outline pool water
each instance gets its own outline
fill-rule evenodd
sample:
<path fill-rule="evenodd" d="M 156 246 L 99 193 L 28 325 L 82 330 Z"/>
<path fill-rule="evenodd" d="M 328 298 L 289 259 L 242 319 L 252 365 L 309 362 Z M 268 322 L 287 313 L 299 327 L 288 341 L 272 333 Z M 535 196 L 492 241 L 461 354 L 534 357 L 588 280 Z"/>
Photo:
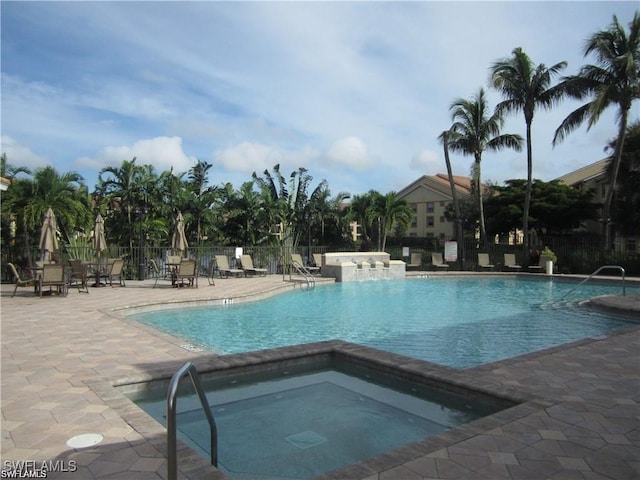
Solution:
<path fill-rule="evenodd" d="M 206 396 L 217 425 L 219 468 L 232 479 L 267 478 L 308 478 L 370 458 L 383 452 L 415 442 L 462 424 L 496 412 L 502 408 L 448 392 L 426 387 L 414 387 L 419 396 L 394 389 L 336 370 L 324 370 L 273 379 L 273 373 L 259 381 L 241 381 L 229 387 L 229 380 L 205 383 Z M 185 394 L 179 397 L 177 423 L 180 439 L 206 458 L 210 456 L 209 428 L 197 398 L 188 384 L 181 387 Z M 166 423 L 166 392 L 162 391 L 134 399 L 139 406 L 161 423 Z"/>
<path fill-rule="evenodd" d="M 577 307 L 577 301 L 599 295 L 620 293 L 620 286 L 585 284 L 565 300 L 560 299 L 576 284 L 546 280 L 481 277 L 467 278 L 428 278 L 356 283 L 340 283 L 311 290 L 298 290 L 256 302 L 158 311 L 133 315 L 136 320 L 218 353 L 236 353 L 332 339 L 341 339 L 457 368 L 465 368 L 508 358 L 584 338 L 603 335 L 629 325 L 628 319 Z M 636 288 L 627 288 L 628 293 L 636 293 Z"/>

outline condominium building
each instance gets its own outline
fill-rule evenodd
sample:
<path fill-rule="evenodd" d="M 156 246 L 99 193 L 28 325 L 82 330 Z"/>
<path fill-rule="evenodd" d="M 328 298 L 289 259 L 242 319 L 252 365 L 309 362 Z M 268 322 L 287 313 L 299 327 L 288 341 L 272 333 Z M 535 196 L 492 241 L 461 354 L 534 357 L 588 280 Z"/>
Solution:
<path fill-rule="evenodd" d="M 447 206 L 453 202 L 448 174 L 437 174 L 435 175 L 425 175 L 419 178 L 398 192 L 396 197 L 405 201 L 415 211 L 412 223 L 408 230 L 408 236 L 413 237 L 427 238 L 434 237 L 443 240 L 455 237 L 455 223 L 444 218 Z M 463 176 L 454 176 L 454 181 L 459 199 L 468 199 L 471 194 L 471 179 Z"/>

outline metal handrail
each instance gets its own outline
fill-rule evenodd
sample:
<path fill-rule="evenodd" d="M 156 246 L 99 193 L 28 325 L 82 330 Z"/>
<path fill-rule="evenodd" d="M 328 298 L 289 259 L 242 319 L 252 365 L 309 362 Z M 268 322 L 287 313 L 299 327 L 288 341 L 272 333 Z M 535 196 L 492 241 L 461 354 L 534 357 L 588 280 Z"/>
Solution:
<path fill-rule="evenodd" d="M 292 265 L 298 273 L 304 277 L 307 283 L 308 288 L 312 288 L 315 287 L 315 279 L 309 270 L 304 266 L 293 260 Z M 290 275 L 290 281 L 291 279 L 291 273 Z"/>
<path fill-rule="evenodd" d="M 597 274 L 601 271 L 607 269 L 616 269 L 622 272 L 622 296 L 626 296 L 625 274 L 625 270 L 623 267 L 616 265 L 605 265 L 600 267 L 575 287 L 565 294 L 562 298 L 563 299 L 582 285 L 588 281 Z"/>
<path fill-rule="evenodd" d="M 176 420 L 177 398 L 177 392 L 180 381 L 184 376 L 188 374 L 199 399 L 209 424 L 211 436 L 211 464 L 217 468 L 217 428 L 205 395 L 201 385 L 196 367 L 190 362 L 186 362 L 172 377 L 169 385 L 167 399 L 167 444 L 168 470 L 167 474 L 168 480 L 177 480 L 177 424 Z"/>

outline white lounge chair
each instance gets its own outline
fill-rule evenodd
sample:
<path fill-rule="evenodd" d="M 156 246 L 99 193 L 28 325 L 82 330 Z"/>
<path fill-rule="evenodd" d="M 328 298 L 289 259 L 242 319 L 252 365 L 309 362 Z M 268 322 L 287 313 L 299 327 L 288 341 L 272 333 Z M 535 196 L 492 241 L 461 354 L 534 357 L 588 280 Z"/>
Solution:
<path fill-rule="evenodd" d="M 321 267 L 313 266 L 308 266 L 304 264 L 303 260 L 301 255 L 299 254 L 292 253 L 291 255 L 292 259 L 292 264 L 296 267 L 301 267 L 307 270 L 311 274 L 319 272 L 320 268 Z"/>
<path fill-rule="evenodd" d="M 418 252 L 416 253 L 411 253 L 410 261 L 411 262 L 406 265 L 406 270 L 414 268 L 419 270 L 421 268 L 422 264 L 422 254 Z"/>
<path fill-rule="evenodd" d="M 494 269 L 494 265 L 490 263 L 489 254 L 487 253 L 478 253 L 478 266 L 480 270 L 492 270 Z"/>
<path fill-rule="evenodd" d="M 504 256 L 504 268 L 508 270 L 512 270 L 517 271 L 521 270 L 522 266 L 518 264 L 516 259 L 516 255 L 512 253 L 505 253 Z"/>
<path fill-rule="evenodd" d="M 241 260 L 242 269 L 245 273 L 245 277 L 249 274 L 255 275 L 266 276 L 269 271 L 265 268 L 258 268 L 254 266 L 253 261 L 251 256 L 247 254 L 242 254 L 240 262 Z"/>
<path fill-rule="evenodd" d="M 450 266 L 444 262 L 443 259 L 443 254 L 438 252 L 434 252 L 431 254 L 432 258 L 432 264 L 436 269 L 440 269 L 447 270 Z"/>
<path fill-rule="evenodd" d="M 221 278 L 226 277 L 233 275 L 238 276 L 244 273 L 244 271 L 240 269 L 230 268 L 227 256 L 225 255 L 216 255 L 214 256 L 216 263 L 216 267 L 218 271 Z"/>

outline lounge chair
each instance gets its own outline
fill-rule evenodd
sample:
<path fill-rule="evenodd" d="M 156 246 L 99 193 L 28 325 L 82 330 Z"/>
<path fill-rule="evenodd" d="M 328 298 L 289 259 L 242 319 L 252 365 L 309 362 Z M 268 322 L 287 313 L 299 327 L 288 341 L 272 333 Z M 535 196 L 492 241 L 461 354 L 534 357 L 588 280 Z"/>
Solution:
<path fill-rule="evenodd" d="M 162 279 L 165 280 L 173 280 L 172 273 L 173 272 L 167 271 L 163 273 L 155 260 L 149 258 L 149 265 L 154 275 L 155 281 L 153 288 L 157 287 L 158 280 Z"/>
<path fill-rule="evenodd" d="M 100 275 L 106 279 L 109 283 L 112 288 L 113 286 L 114 279 L 117 279 L 120 286 L 125 287 L 126 285 L 123 274 L 124 260 L 120 258 L 114 258 L 107 265 L 104 272 Z"/>
<path fill-rule="evenodd" d="M 294 267 L 302 267 L 302 268 L 307 270 L 308 272 L 312 274 L 318 272 L 319 272 L 320 268 L 316 266 L 309 266 L 305 265 L 300 254 L 293 254 L 292 252 L 291 256 Z"/>
<path fill-rule="evenodd" d="M 494 269 L 494 265 L 490 263 L 489 254 L 487 253 L 478 253 L 478 268 L 481 270 L 492 270 Z"/>
<path fill-rule="evenodd" d="M 411 262 L 406 265 L 406 270 L 414 268 L 419 270 L 421 268 L 422 264 L 422 253 L 417 252 L 419 253 L 411 253 L 411 257 L 410 261 Z"/>
<path fill-rule="evenodd" d="M 176 284 L 179 288 L 187 285 L 192 286 L 198 287 L 197 264 L 195 260 L 191 259 L 183 259 L 180 263 L 177 269 L 175 274 Z"/>
<path fill-rule="evenodd" d="M 56 287 L 59 293 L 66 296 L 67 292 L 67 282 L 65 278 L 65 270 L 63 265 L 59 264 L 43 264 L 42 273 L 38 279 L 38 289 L 41 298 L 42 296 L 44 287 L 49 287 L 50 292 L 52 291 L 52 287 Z"/>
<path fill-rule="evenodd" d="M 314 265 L 319 268 L 319 272 L 321 272 L 322 266 L 322 254 L 316 253 L 312 254 L 312 256 L 314 261 Z"/>
<path fill-rule="evenodd" d="M 15 279 L 15 286 L 12 296 L 11 294 L 12 299 L 15 295 L 18 287 L 27 287 L 36 285 L 36 280 L 33 278 L 28 278 L 22 279 L 19 274 L 14 264 L 12 263 L 7 263 Z"/>
<path fill-rule="evenodd" d="M 247 254 L 243 254 L 241 257 L 241 261 L 242 269 L 245 273 L 245 277 L 249 274 L 255 275 L 266 276 L 269 271 L 265 268 L 258 268 L 254 266 L 253 261 L 251 256 Z"/>
<path fill-rule="evenodd" d="M 432 266 L 436 268 L 436 269 L 440 269 L 447 270 L 449 267 L 449 265 L 443 261 L 443 257 L 442 253 L 434 252 L 431 254 L 432 258 Z"/>
<path fill-rule="evenodd" d="M 240 269 L 230 268 L 227 256 L 225 255 L 214 255 L 215 260 L 217 269 L 221 278 L 226 277 L 230 277 L 228 276 L 234 275 L 238 276 L 244 274 L 244 271 Z"/>
<path fill-rule="evenodd" d="M 79 290 L 77 291 L 80 292 L 84 289 L 85 293 L 89 293 L 88 284 L 88 265 L 82 263 L 81 259 L 70 259 L 69 262 L 70 268 L 69 283 L 68 288 L 75 287 Z"/>
<path fill-rule="evenodd" d="M 522 268 L 521 265 L 517 264 L 516 257 L 516 255 L 511 253 L 512 254 L 505 253 L 504 256 L 504 268 L 508 270 L 511 270 L 518 271 Z"/>
<path fill-rule="evenodd" d="M 528 270 L 534 272 L 543 272 L 545 271 L 546 263 L 547 261 L 551 261 L 551 257 L 546 255 L 540 255 L 538 264 L 536 265 L 530 265 L 528 266 Z"/>

